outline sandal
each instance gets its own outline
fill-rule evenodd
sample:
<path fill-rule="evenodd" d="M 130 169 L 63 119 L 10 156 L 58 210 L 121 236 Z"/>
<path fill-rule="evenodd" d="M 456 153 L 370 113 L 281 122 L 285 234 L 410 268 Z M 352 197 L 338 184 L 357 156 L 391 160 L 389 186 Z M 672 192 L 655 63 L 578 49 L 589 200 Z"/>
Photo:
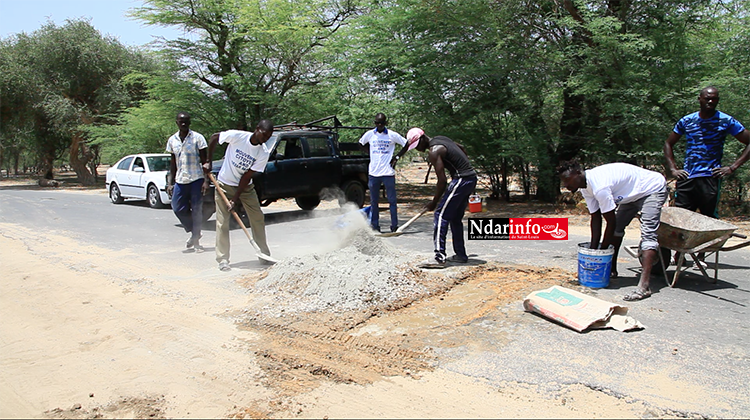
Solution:
<path fill-rule="evenodd" d="M 623 300 L 628 301 L 636 301 L 641 300 L 647 298 L 651 296 L 651 291 L 648 289 L 643 289 L 637 288 L 637 289 L 623 297 Z"/>
<path fill-rule="evenodd" d="M 440 261 L 436 259 L 431 259 L 423 262 L 418 265 L 419 268 L 436 269 L 442 269 L 446 267 L 446 263 L 444 261 Z"/>

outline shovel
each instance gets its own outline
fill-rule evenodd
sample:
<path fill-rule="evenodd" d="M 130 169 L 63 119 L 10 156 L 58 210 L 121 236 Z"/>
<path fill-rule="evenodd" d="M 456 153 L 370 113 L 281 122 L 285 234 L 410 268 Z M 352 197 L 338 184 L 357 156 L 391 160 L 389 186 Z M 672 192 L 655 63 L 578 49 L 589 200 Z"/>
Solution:
<path fill-rule="evenodd" d="M 256 256 L 259 258 L 272 263 L 277 263 L 278 260 L 270 256 L 263 253 L 257 244 L 253 239 L 250 233 L 245 226 L 243 222 L 239 216 L 232 207 L 231 213 L 234 217 L 246 235 L 254 249 L 256 250 Z M 222 198 L 226 206 L 229 206 L 229 201 L 222 189 L 218 185 L 217 181 L 212 173 L 208 174 L 210 180 L 215 184 L 216 190 Z"/>
<path fill-rule="evenodd" d="M 405 223 L 394 232 L 376 234 L 376 236 L 385 237 L 390 237 L 399 236 L 403 234 L 405 229 L 409 226 L 427 211 L 426 207 L 421 212 L 414 216 Z"/>

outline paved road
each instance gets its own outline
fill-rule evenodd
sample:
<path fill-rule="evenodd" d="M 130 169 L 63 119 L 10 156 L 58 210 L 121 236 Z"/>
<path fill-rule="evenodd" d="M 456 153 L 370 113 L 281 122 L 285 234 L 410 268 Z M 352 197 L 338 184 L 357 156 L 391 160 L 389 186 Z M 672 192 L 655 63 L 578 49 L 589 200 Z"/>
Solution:
<path fill-rule="evenodd" d="M 464 348 L 439 350 L 442 366 L 453 371 L 499 383 L 510 381 L 540 385 L 553 395 L 564 384 L 580 383 L 628 399 L 642 400 L 662 409 L 674 410 L 676 414 L 695 414 L 713 417 L 750 417 L 750 247 L 722 254 L 718 283 L 707 283 L 692 270 L 682 277 L 675 288 L 668 288 L 660 277 L 653 280 L 654 295 L 646 300 L 629 304 L 631 315 L 647 327 L 641 331 L 628 333 L 600 330 L 580 334 L 523 311 L 519 302 L 506 306 L 502 312 L 477 320 L 468 328 L 493 351 L 478 351 Z M 232 271 L 224 274 L 216 269 L 213 245 L 215 239 L 212 220 L 205 225 L 203 242 L 207 252 L 200 254 L 183 252 L 185 235 L 170 209 L 155 210 L 135 201 L 113 206 L 104 193 L 45 190 L 3 189 L 0 193 L 0 224 L 19 224 L 34 231 L 48 231 L 114 251 L 127 251 L 144 257 L 134 259 L 133 264 L 153 264 L 158 267 L 178 265 L 193 270 L 196 276 L 217 281 L 264 268 L 255 258 L 253 250 L 239 229 L 232 232 Z M 307 212 L 272 205 L 266 209 L 269 243 L 273 256 L 284 258 L 321 249 L 330 238 L 330 231 L 340 213 L 337 207 Z M 541 242 L 527 241 L 468 241 L 469 252 L 481 260 L 559 267 L 574 271 L 577 263 L 576 244 L 588 240 L 586 236 L 572 235 L 568 241 Z M 397 247 L 429 254 L 431 250 L 431 218 L 428 214 L 413 224 L 408 234 L 387 240 Z M 616 302 L 637 283 L 637 262 L 623 253 L 619 270 L 623 277 L 612 281 L 609 288 L 593 291 L 599 298 Z M 165 281 L 176 280 L 165 274 L 157 274 Z M 625 245 L 635 244 L 634 238 L 626 238 Z"/>

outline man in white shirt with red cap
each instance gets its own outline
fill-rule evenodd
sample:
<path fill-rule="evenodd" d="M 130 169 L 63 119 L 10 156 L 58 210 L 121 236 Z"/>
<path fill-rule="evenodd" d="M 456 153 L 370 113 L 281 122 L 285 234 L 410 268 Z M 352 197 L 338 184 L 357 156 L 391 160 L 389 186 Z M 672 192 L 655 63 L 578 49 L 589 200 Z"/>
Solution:
<path fill-rule="evenodd" d="M 368 170 L 369 180 L 368 185 L 370 193 L 371 215 L 371 227 L 380 233 L 379 216 L 379 196 L 381 184 L 385 186 L 386 196 L 389 203 L 390 215 L 390 231 L 395 232 L 398 227 L 396 187 L 395 186 L 395 165 L 398 158 L 393 157 L 396 143 L 404 147 L 406 141 L 400 134 L 386 127 L 387 119 L 383 113 L 378 113 L 375 117 L 374 122 L 376 127 L 372 130 L 367 131 L 361 138 L 359 142 L 362 146 L 369 148 L 370 161 Z"/>

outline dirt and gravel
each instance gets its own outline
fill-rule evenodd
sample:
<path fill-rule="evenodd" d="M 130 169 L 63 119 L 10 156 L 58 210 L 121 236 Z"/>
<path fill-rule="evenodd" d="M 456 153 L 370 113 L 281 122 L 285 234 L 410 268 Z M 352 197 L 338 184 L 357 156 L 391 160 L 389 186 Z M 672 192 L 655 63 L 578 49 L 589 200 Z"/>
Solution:
<path fill-rule="evenodd" d="M 142 264 L 129 264 L 115 252 L 66 237 L 63 232 L 35 232 L 10 223 L 0 223 L 1 267 L 0 342 L 3 352 L 0 379 L 0 417 L 98 418 L 226 417 L 230 418 L 519 417 L 631 418 L 636 417 L 691 417 L 690 413 L 668 411 L 645 401 L 578 384 L 559 384 L 552 393 L 544 387 L 516 381 L 498 383 L 446 370 L 440 365 L 447 348 L 492 351 L 512 339 L 515 326 L 526 322 L 516 305 L 531 291 L 557 285 L 586 291 L 577 284 L 575 273 L 563 269 L 487 262 L 430 270 L 415 269 L 415 262 L 424 256 L 392 245 L 368 230 L 362 218 L 349 216 L 339 221 L 336 240 L 312 253 L 288 258 L 264 270 L 229 275 L 201 274 L 159 264 L 159 255 L 144 255 Z M 588 219 L 580 208 L 520 203 L 498 207 L 487 201 L 485 216 L 547 217 L 558 214 L 569 218 L 570 230 L 586 232 Z M 403 214 L 417 213 L 435 186 L 422 184 L 424 165 L 414 165 L 400 172 L 398 180 Z M 508 325 L 489 339 L 483 331 L 483 319 Z M 83 194 L 107 194 L 97 189 L 76 188 L 69 183 L 68 188 Z M 169 278 L 153 271 L 170 271 Z"/>

